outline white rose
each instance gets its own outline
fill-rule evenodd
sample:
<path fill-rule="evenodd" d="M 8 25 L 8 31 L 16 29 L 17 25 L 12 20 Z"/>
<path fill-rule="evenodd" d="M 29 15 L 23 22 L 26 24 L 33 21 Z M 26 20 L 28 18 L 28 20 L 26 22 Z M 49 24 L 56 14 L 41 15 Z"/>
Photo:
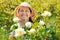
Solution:
<path fill-rule="evenodd" d="M 25 29 L 19 28 L 15 30 L 15 36 L 14 34 L 15 37 L 24 35 L 25 34 L 27 33 L 23 30 Z"/>
<path fill-rule="evenodd" d="M 34 33 L 37 31 L 33 28 L 31 29 L 30 29 L 29 33 L 33 34 Z"/>
<path fill-rule="evenodd" d="M 17 17 L 16 16 L 13 20 L 14 22 L 18 22 L 20 19 Z"/>
<path fill-rule="evenodd" d="M 52 15 L 51 12 L 45 11 L 43 11 L 45 12 L 40 15 L 46 17 L 47 16 L 51 16 Z"/>
<path fill-rule="evenodd" d="M 31 27 L 31 22 L 26 22 L 25 25 L 28 29 L 29 28 Z"/>
<path fill-rule="evenodd" d="M 14 26 L 19 26 L 17 24 L 13 24 L 10 29 L 11 30 L 15 29 L 14 28 Z"/>
<path fill-rule="evenodd" d="M 39 23 L 40 25 L 44 25 L 45 23 L 45 21 L 44 23 L 41 19 Z"/>
<path fill-rule="evenodd" d="M 49 30 L 46 32 L 49 33 L 51 31 Z"/>

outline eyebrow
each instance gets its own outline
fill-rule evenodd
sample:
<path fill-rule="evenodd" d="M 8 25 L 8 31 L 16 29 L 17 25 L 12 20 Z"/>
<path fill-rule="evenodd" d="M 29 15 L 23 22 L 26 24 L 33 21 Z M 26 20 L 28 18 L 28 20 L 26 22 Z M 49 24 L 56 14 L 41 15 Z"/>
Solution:
<path fill-rule="evenodd" d="M 32 13 L 31 9 L 29 8 L 28 8 L 30 11 Z M 18 9 L 18 13 L 19 11 L 21 9 Z"/>

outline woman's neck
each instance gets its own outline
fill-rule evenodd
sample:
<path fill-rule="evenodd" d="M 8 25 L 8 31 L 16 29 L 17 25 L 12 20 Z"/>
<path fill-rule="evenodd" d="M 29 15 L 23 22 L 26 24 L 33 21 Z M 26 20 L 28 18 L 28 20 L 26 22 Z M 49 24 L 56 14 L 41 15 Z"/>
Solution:
<path fill-rule="evenodd" d="M 24 20 L 23 22 L 19 22 L 18 24 L 18 28 L 23 27 L 24 27 L 26 22 L 29 22 L 27 21 L 25 22 Z"/>

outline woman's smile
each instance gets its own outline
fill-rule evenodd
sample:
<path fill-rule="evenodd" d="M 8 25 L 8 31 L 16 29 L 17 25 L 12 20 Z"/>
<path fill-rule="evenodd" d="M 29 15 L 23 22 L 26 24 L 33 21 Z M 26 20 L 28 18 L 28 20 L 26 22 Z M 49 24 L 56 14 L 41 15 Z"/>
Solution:
<path fill-rule="evenodd" d="M 25 7 L 24 8 L 20 8 L 19 13 L 21 17 L 22 20 L 24 21 L 28 21 L 30 16 L 30 12 L 29 8 Z"/>

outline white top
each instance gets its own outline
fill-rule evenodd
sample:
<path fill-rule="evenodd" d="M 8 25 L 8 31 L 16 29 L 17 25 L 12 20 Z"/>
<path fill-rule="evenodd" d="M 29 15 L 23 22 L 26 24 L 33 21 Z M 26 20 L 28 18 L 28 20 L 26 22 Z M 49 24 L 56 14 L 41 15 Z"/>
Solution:
<path fill-rule="evenodd" d="M 21 28 L 25 26 L 23 25 L 22 25 L 19 21 L 18 26 L 18 28 Z"/>

